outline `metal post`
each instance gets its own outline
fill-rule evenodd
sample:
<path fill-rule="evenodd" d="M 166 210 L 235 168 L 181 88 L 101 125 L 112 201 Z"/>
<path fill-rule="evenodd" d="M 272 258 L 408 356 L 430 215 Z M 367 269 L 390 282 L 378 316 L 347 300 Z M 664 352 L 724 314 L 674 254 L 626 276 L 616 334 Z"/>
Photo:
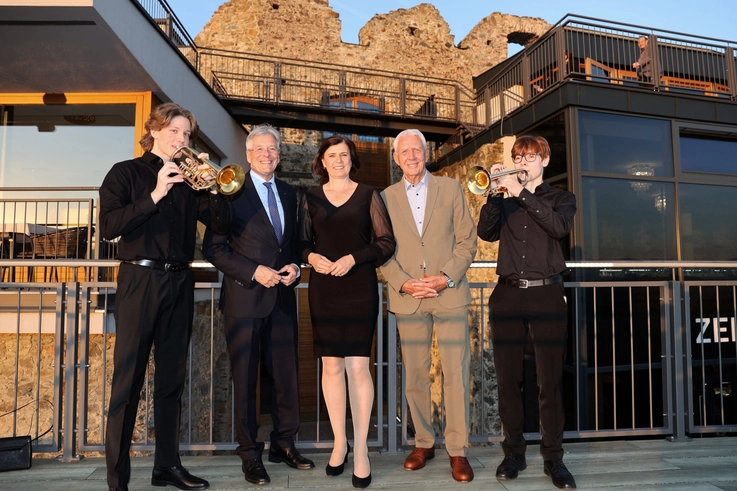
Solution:
<path fill-rule="evenodd" d="M 62 413 L 66 414 L 62 409 L 62 405 L 65 401 L 65 397 L 62 396 L 62 375 L 64 362 L 62 358 L 63 354 L 64 310 L 65 284 L 62 284 L 56 292 L 55 332 L 54 341 L 54 381 L 53 404 L 53 421 L 54 429 L 53 434 L 56 445 L 56 450 L 59 451 L 59 442 L 61 441 Z M 42 302 L 43 289 L 39 301 Z"/>
<path fill-rule="evenodd" d="M 386 454 L 398 454 L 397 441 L 397 365 L 398 361 L 397 356 L 397 333 L 396 318 L 393 313 L 388 312 L 387 319 L 387 348 L 386 352 L 387 368 L 387 435 L 387 441 Z"/>
<path fill-rule="evenodd" d="M 76 440 L 75 436 L 76 428 L 77 388 L 77 378 L 76 374 L 78 347 L 77 340 L 78 330 L 79 293 L 80 287 L 78 282 L 72 282 L 68 284 L 66 298 L 65 319 L 63 329 L 65 344 L 65 357 L 64 376 L 65 380 L 63 426 L 63 452 L 61 461 L 67 462 L 83 458 L 76 453 Z"/>
<path fill-rule="evenodd" d="M 280 96 L 282 80 L 281 75 L 281 63 L 277 62 L 274 65 L 274 88 L 275 86 L 274 95 L 274 103 L 277 104 L 280 102 Z"/>
<path fill-rule="evenodd" d="M 688 441 L 692 439 L 686 435 L 687 416 L 685 408 L 685 402 L 686 384 L 688 380 L 684 362 L 685 358 L 684 343 L 690 342 L 685 337 L 687 331 L 684 327 L 683 304 L 682 284 L 677 281 L 670 281 L 671 302 L 669 306 L 666 301 L 666 308 L 671 311 L 669 316 L 672 322 L 669 331 L 671 339 L 666 341 L 672 346 L 671 359 L 666 361 L 671 365 L 671 382 L 672 392 L 671 396 L 673 412 L 672 417 L 673 433 L 669 440 L 679 442 Z"/>
<path fill-rule="evenodd" d="M 455 87 L 455 119 L 457 124 L 462 124 L 461 112 L 460 93 L 460 88 L 457 84 Z"/>
<path fill-rule="evenodd" d="M 727 79 L 731 95 L 733 100 L 737 100 L 737 48 L 727 48 L 725 51 L 725 61 L 726 65 Z"/>
<path fill-rule="evenodd" d="M 523 97 L 523 105 L 527 105 L 531 99 L 530 93 L 531 89 L 531 83 L 530 56 L 526 54 L 523 58 L 521 64 L 522 75 Z M 501 115 L 506 116 L 505 111 Z"/>
<path fill-rule="evenodd" d="M 340 107 L 342 110 L 346 110 L 347 98 L 347 79 L 345 70 L 341 70 L 339 73 L 339 93 Z"/>
<path fill-rule="evenodd" d="M 385 359 L 383 347 L 384 337 L 383 312 L 383 286 L 381 282 L 377 282 L 378 298 L 378 309 L 377 322 L 376 343 L 377 347 L 376 352 L 376 397 L 377 419 L 377 437 L 379 446 L 383 448 L 384 434 L 384 407 L 383 403 L 384 387 L 383 381 L 384 369 L 384 359 Z M 388 417 L 386 421 L 390 421 Z"/>
<path fill-rule="evenodd" d="M 399 103 L 399 111 L 400 115 L 405 116 L 406 114 L 406 80 L 403 78 L 399 78 L 399 94 L 400 98 Z"/>
<path fill-rule="evenodd" d="M 654 35 L 650 35 L 648 38 L 648 42 L 650 50 L 651 58 L 652 80 L 656 91 L 660 90 L 661 67 L 659 50 L 658 49 L 657 37 Z"/>

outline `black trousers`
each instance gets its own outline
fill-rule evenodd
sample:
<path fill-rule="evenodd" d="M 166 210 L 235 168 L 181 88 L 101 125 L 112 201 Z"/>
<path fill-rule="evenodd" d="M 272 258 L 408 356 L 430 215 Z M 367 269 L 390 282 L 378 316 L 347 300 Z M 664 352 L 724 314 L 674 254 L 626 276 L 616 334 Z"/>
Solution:
<path fill-rule="evenodd" d="M 263 318 L 253 318 L 225 317 L 225 332 L 234 386 L 235 416 L 236 434 L 238 441 L 237 453 L 244 461 L 261 457 L 265 445 L 257 441 L 259 408 L 256 407 L 260 358 L 272 384 L 271 397 L 271 412 L 273 427 L 270 437 L 271 446 L 275 448 L 291 448 L 294 444 L 293 438 L 299 428 L 298 349 L 298 326 L 296 314 L 282 312 L 278 301 L 270 316 Z"/>
<path fill-rule="evenodd" d="M 540 390 L 539 401 L 540 422 L 542 438 L 540 451 L 545 460 L 563 459 L 564 406 L 562 391 L 562 371 L 566 346 L 568 317 L 563 285 L 557 284 L 522 289 L 500 284 L 493 291 L 489 301 L 492 344 L 498 387 L 499 410 L 503 429 L 504 439 L 502 446 L 505 452 L 524 454 L 526 449 L 524 435 L 524 403 L 522 391 L 525 343 L 529 333 L 535 355 L 537 383 Z"/>
<path fill-rule="evenodd" d="M 192 328 L 194 292 L 194 278 L 191 270 L 173 273 L 122 263 L 119 271 L 115 313 L 116 329 L 116 342 L 114 350 L 114 366 L 106 432 L 105 449 L 108 486 L 115 487 L 126 485 L 130 478 L 130 448 L 142 386 L 144 382 L 150 352 L 153 344 L 155 366 L 154 387 L 155 465 L 169 467 L 178 465 L 180 405 L 185 379 L 187 354 Z"/>

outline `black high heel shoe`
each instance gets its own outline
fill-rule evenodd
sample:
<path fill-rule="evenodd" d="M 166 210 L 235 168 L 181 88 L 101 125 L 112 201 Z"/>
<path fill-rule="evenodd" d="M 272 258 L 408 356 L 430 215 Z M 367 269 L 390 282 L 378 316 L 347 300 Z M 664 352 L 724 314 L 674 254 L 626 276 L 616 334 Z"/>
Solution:
<path fill-rule="evenodd" d="M 368 487 L 372 481 L 372 477 L 371 473 L 366 477 L 362 478 L 358 478 L 354 473 L 352 476 L 352 483 L 354 488 L 363 489 Z M 370 465 L 370 458 L 369 463 Z"/>
<path fill-rule="evenodd" d="M 344 467 L 347 462 L 348 458 L 348 454 L 349 454 L 351 450 L 350 443 L 348 443 L 345 457 L 343 463 L 338 466 L 331 466 L 328 461 L 326 468 L 326 474 L 329 476 L 338 476 L 344 472 Z"/>

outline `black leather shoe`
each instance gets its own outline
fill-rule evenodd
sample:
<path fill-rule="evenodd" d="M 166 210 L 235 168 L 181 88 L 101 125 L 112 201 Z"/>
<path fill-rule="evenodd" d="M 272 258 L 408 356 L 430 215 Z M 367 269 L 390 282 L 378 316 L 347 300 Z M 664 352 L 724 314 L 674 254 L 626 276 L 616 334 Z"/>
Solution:
<path fill-rule="evenodd" d="M 326 467 L 326 474 L 329 476 L 338 476 L 344 472 L 344 467 L 348 460 L 348 455 L 351 450 L 350 444 L 348 443 L 346 454 L 343 463 L 337 466 L 331 466 L 329 462 Z"/>
<path fill-rule="evenodd" d="M 506 453 L 503 460 L 496 470 L 496 478 L 500 480 L 511 480 L 517 478 L 519 472 L 526 469 L 526 459 L 524 454 L 517 454 L 509 452 L 511 453 Z"/>
<path fill-rule="evenodd" d="M 128 489 L 127 485 L 122 485 L 124 486 L 113 487 L 109 487 L 109 491 L 128 491 Z"/>
<path fill-rule="evenodd" d="M 264 466 L 261 457 L 243 461 L 242 466 L 242 470 L 245 475 L 245 480 L 253 484 L 261 485 L 270 483 L 270 478 Z"/>
<path fill-rule="evenodd" d="M 171 485 L 183 490 L 205 489 L 209 487 L 209 482 L 205 480 L 192 475 L 182 466 L 178 465 L 173 467 L 161 467 L 155 466 L 152 475 L 151 484 L 155 486 L 164 486 Z"/>
<path fill-rule="evenodd" d="M 576 489 L 576 484 L 572 475 L 568 470 L 562 460 L 544 460 L 544 473 L 549 476 L 551 476 L 553 484 L 558 488 L 563 489 Z"/>
<path fill-rule="evenodd" d="M 278 463 L 284 462 L 289 466 L 296 469 L 305 470 L 315 468 L 314 462 L 302 456 L 294 447 L 286 449 L 277 449 L 272 446 L 269 450 L 268 460 L 271 462 Z"/>

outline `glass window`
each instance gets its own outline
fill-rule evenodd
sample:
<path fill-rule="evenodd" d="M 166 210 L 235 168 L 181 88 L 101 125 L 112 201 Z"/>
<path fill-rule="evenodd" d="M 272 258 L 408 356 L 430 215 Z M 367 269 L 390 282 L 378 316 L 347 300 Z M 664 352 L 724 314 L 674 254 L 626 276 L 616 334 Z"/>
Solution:
<path fill-rule="evenodd" d="M 679 189 L 679 205 L 682 260 L 737 260 L 737 206 L 737 191 L 736 187 L 696 184 L 680 184 Z"/>
<path fill-rule="evenodd" d="M 99 187 L 105 175 L 114 163 L 133 157 L 135 137 L 135 104 L 108 105 L 88 104 L 78 105 L 66 104 L 62 105 L 22 105 L 0 106 L 0 187 Z"/>
<path fill-rule="evenodd" d="M 651 176 L 673 176 L 671 133 L 669 121 L 586 111 L 578 111 L 581 171 Z"/>
<path fill-rule="evenodd" d="M 737 153 L 737 140 L 700 137 L 681 135 L 680 140 L 681 167 L 684 172 L 695 172 L 729 174 L 737 174 L 737 162 L 734 157 Z"/>
<path fill-rule="evenodd" d="M 583 219 L 583 260 L 677 260 L 675 224 L 674 189 L 673 183 L 631 181 L 627 180 L 583 177 L 582 182 L 582 195 L 579 201 L 578 209 Z"/>

